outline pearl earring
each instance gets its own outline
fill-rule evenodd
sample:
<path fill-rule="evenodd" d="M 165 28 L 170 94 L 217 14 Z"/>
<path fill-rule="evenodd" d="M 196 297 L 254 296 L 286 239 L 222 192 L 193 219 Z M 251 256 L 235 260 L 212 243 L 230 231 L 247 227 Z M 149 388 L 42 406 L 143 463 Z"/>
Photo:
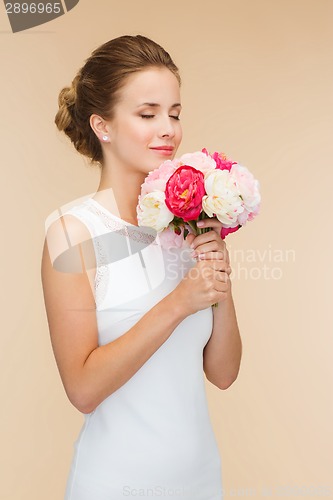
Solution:
<path fill-rule="evenodd" d="M 103 138 L 104 141 L 108 140 L 108 136 L 104 135 Z"/>

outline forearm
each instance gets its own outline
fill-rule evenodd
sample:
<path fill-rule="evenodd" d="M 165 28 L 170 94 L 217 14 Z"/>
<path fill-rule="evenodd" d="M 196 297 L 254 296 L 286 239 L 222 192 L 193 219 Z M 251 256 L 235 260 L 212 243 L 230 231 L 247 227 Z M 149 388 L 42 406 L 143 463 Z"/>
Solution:
<path fill-rule="evenodd" d="M 242 346 L 231 289 L 231 281 L 230 283 L 230 290 L 225 300 L 219 302 L 217 307 L 213 307 L 213 327 L 212 334 L 204 350 L 204 359 L 203 364 L 205 373 L 208 380 L 221 389 L 225 389 L 230 386 L 237 377 L 239 370 L 242 353 Z"/>
<path fill-rule="evenodd" d="M 179 306 L 173 294 L 170 293 L 145 314 L 132 328 L 112 342 L 95 348 L 88 357 L 82 369 L 79 386 L 80 411 L 84 413 L 90 413 L 106 398 L 128 381 L 169 337 L 177 326 L 188 314 Z"/>

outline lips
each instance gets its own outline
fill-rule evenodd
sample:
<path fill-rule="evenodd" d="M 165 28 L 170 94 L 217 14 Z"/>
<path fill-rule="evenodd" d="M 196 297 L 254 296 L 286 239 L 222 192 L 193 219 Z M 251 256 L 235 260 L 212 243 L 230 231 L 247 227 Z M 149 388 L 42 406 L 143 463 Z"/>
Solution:
<path fill-rule="evenodd" d="M 161 146 L 157 147 L 150 148 L 152 149 L 161 150 L 169 151 L 173 151 L 174 147 L 172 146 Z"/>

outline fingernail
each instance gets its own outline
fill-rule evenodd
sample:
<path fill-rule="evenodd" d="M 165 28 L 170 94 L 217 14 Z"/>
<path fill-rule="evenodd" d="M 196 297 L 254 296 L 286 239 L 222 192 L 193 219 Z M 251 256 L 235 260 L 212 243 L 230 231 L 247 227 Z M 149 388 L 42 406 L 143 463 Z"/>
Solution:
<path fill-rule="evenodd" d="M 202 227 L 204 224 L 204 222 L 202 221 L 198 221 L 197 224 L 198 227 Z"/>

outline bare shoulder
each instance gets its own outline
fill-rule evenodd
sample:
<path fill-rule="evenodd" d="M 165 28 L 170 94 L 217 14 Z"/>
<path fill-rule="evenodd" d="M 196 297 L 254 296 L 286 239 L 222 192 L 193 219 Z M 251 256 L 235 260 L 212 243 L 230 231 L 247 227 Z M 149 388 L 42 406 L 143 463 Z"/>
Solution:
<path fill-rule="evenodd" d="M 47 230 L 44 245 L 44 252 L 47 252 L 53 265 L 56 267 L 58 261 L 63 263 L 67 255 L 67 259 L 82 250 L 82 245 L 87 250 L 89 240 L 91 243 L 91 235 L 86 225 L 77 217 L 71 214 L 65 214 L 60 217 L 51 223 Z M 90 247 L 93 249 L 91 244 Z M 72 259 L 72 264 L 74 263 Z"/>
<path fill-rule="evenodd" d="M 50 224 L 45 237 L 41 265 L 41 276 L 45 306 L 53 350 L 61 377 L 67 394 L 71 402 L 76 406 L 78 405 L 77 398 L 80 373 L 85 361 L 89 355 L 98 345 L 98 332 L 96 320 L 96 308 L 93 290 L 87 274 L 85 252 L 87 255 L 87 250 L 83 250 L 84 244 L 90 241 L 92 254 L 93 251 L 90 232 L 83 222 L 71 214 L 66 214 Z"/>

